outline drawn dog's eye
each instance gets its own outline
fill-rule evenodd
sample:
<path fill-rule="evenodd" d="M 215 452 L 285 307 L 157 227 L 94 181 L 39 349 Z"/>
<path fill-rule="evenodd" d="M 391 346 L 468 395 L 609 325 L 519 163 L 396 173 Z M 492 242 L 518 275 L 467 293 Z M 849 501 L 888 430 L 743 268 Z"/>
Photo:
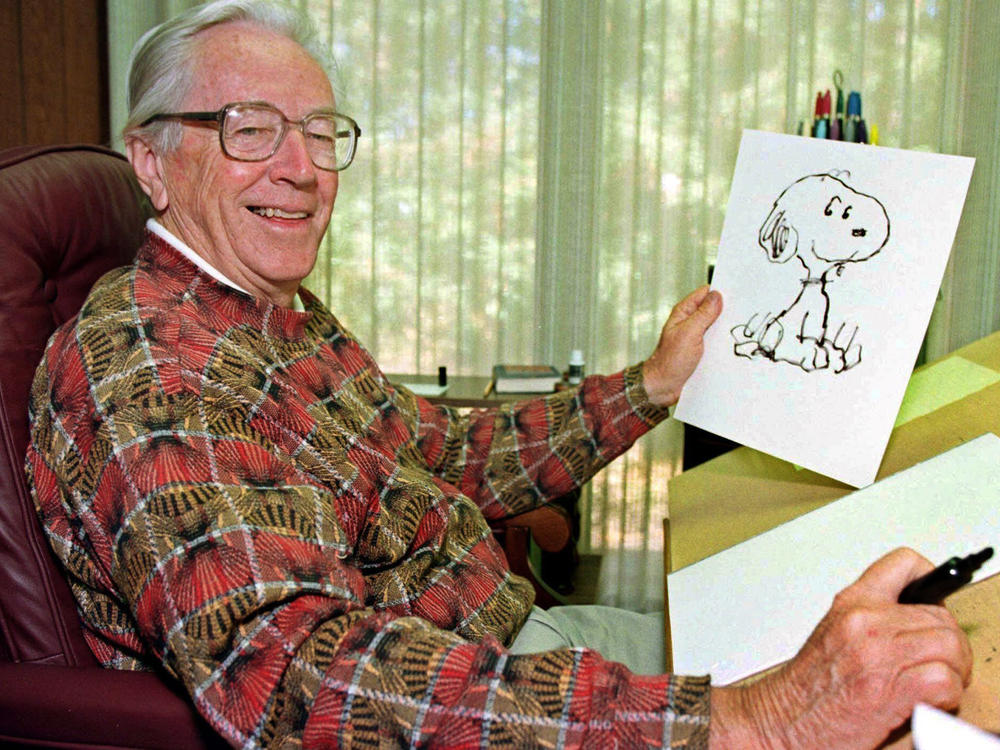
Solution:
<path fill-rule="evenodd" d="M 840 202 L 839 196 L 833 196 L 827 205 L 824 210 L 824 215 L 828 216 L 832 216 L 833 212 L 833 206 L 835 201 Z"/>
<path fill-rule="evenodd" d="M 846 220 L 849 218 L 851 210 L 852 210 L 853 206 L 849 205 L 845 208 L 845 209 L 842 215 L 842 219 Z"/>

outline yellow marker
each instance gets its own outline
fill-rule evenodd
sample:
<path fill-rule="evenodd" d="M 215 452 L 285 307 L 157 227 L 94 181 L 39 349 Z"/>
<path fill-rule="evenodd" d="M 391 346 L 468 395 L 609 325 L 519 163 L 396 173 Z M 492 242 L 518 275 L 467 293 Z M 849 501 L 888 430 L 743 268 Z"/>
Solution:
<path fill-rule="evenodd" d="M 869 135 L 870 145 L 878 145 L 879 138 L 878 137 L 878 128 L 876 124 L 872 124 L 870 128 Z"/>

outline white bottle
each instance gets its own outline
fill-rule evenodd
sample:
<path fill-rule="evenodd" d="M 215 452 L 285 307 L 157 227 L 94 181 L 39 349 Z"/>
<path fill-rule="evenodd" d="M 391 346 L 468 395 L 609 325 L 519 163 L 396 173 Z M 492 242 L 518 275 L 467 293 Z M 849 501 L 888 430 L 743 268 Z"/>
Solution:
<path fill-rule="evenodd" d="M 577 385 L 582 381 L 584 374 L 584 360 L 582 350 L 574 349 L 571 353 L 568 371 L 568 381 L 569 385 Z"/>

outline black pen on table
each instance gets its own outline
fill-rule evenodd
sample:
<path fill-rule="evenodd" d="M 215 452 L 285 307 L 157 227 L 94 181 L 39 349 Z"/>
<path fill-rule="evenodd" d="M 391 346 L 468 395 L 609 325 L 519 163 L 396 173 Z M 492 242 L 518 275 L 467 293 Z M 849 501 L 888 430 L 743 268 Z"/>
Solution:
<path fill-rule="evenodd" d="M 927 574 L 909 583 L 901 592 L 898 598 L 900 604 L 936 604 L 972 580 L 973 575 L 993 554 L 993 547 L 987 547 L 979 552 L 964 557 L 953 557 Z"/>

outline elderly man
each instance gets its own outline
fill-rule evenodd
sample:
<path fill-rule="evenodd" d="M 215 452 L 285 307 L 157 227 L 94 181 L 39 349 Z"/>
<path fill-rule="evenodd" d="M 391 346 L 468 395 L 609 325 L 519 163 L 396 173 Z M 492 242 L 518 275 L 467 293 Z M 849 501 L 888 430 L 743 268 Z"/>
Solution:
<path fill-rule="evenodd" d="M 586 481 L 665 416 L 701 354 L 702 335 L 722 308 L 717 294 L 699 289 L 673 309 L 651 358 L 610 377 L 590 376 L 578 389 L 519 404 L 464 414 L 431 405 L 387 381 L 369 355 L 300 282 L 310 270 L 333 208 L 340 171 L 350 164 L 359 131 L 353 120 L 338 113 L 321 54 L 292 12 L 247 0 L 214 4 L 172 20 L 143 37 L 133 60 L 126 144 L 131 164 L 157 215 L 134 264 L 99 281 L 77 319 L 55 334 L 35 380 L 28 471 L 49 536 L 70 577 L 90 647 L 106 666 L 128 669 L 163 668 L 181 683 L 200 713 L 234 745 L 379 746 L 387 745 L 504 746 L 870 747 L 903 721 L 917 700 L 954 707 L 970 674 L 970 650 L 953 619 L 940 607 L 895 605 L 901 587 L 931 566 L 912 552 L 898 551 L 880 561 L 840 596 L 798 656 L 780 671 L 746 688 L 710 687 L 708 678 L 637 674 L 567 636 L 562 647 L 539 651 L 521 641 L 530 626 L 531 588 L 509 572 L 484 520 L 531 508 Z M 298 294 L 306 312 L 291 307 Z"/>

